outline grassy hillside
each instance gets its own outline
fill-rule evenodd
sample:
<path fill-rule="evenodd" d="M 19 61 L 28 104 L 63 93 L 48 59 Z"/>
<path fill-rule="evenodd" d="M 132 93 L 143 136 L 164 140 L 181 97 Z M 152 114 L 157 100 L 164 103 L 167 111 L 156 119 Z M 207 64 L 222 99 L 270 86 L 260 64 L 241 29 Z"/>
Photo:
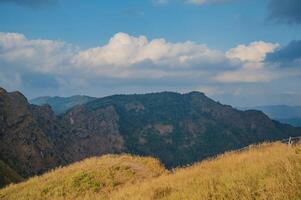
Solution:
<path fill-rule="evenodd" d="M 9 166 L 4 162 L 1 159 L 0 161 L 0 188 L 4 186 L 5 185 L 12 183 L 16 183 L 22 181 L 23 179 L 22 177 Z"/>
<path fill-rule="evenodd" d="M 136 183 L 156 177 L 166 172 L 158 160 L 151 158 L 133 157 L 125 155 L 119 156 L 110 155 L 99 158 L 88 159 L 63 168 L 57 169 L 42 176 L 33 178 L 23 183 L 9 186 L 2 190 L 0 190 L 0 199 L 11 199 L 18 200 L 33 199 L 37 200 L 58 199 L 81 199 L 108 199 L 110 193 L 119 188 L 128 185 Z"/>
<path fill-rule="evenodd" d="M 166 171 L 157 160 L 150 158 L 146 158 L 126 156 L 107 156 L 99 158 L 94 158 L 83 161 L 67 167 L 55 170 L 40 177 L 33 178 L 26 182 L 10 186 L 4 189 L 0 190 L 0 199 L 87 199 L 138 200 L 162 199 L 181 200 L 218 200 L 222 199 L 229 200 L 252 200 L 256 199 L 265 200 L 271 199 L 278 200 L 294 200 L 301 199 L 301 145 L 290 147 L 284 144 L 278 143 L 264 144 L 251 147 L 247 150 L 240 152 L 230 152 L 213 159 L 204 161 L 189 167 L 176 169 L 172 172 Z"/>
<path fill-rule="evenodd" d="M 301 146 L 290 148 L 287 145 L 275 143 L 277 144 L 269 144 L 261 145 L 241 153 L 227 153 L 213 160 L 209 160 L 184 169 L 176 170 L 172 175 L 165 175 L 154 180 L 148 181 L 141 185 L 125 188 L 117 193 L 112 199 L 126 200 L 135 199 L 147 199 L 196 200 L 218 200 L 222 199 L 227 200 L 251 200 L 255 199 L 266 200 L 294 200 L 301 199 Z"/>

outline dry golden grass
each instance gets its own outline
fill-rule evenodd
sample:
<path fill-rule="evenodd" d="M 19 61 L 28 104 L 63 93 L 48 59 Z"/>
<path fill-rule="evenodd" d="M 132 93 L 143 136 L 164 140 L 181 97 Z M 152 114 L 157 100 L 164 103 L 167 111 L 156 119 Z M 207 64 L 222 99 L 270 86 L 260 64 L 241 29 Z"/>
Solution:
<path fill-rule="evenodd" d="M 279 143 L 273 143 L 254 146 L 242 152 L 232 152 L 222 155 L 215 159 L 207 160 L 189 167 L 177 169 L 172 172 L 167 172 L 156 159 L 149 158 L 135 157 L 125 155 L 121 156 L 106 156 L 99 158 L 94 158 L 83 161 L 64 168 L 58 169 L 42 176 L 33 178 L 23 183 L 12 185 L 0 190 L 0 199 L 10 200 L 37 199 L 79 199 L 144 200 L 158 199 L 169 200 L 273 200 L 297 200 L 301 199 L 301 145 L 290 147 L 287 145 Z"/>
<path fill-rule="evenodd" d="M 112 196 L 111 199 L 117 200 L 148 200 L 152 199 L 189 200 L 252 200 L 256 199 L 261 200 L 294 200 L 301 199 L 301 145 L 291 148 L 284 144 L 275 143 L 273 144 L 264 144 L 253 147 L 246 151 L 239 153 L 227 153 L 213 160 L 208 160 L 187 168 L 175 170 L 172 174 L 162 176 L 139 185 L 132 186 L 123 188 Z"/>
<path fill-rule="evenodd" d="M 152 158 L 134 157 L 126 155 L 109 155 L 98 158 L 91 158 L 74 164 L 67 167 L 60 168 L 39 177 L 34 177 L 23 183 L 12 185 L 0 190 L 0 199 L 27 200 L 41 200 L 54 199 L 58 200 L 65 199 L 81 199 L 108 199 L 111 192 L 123 186 L 140 182 L 143 180 L 155 177 L 167 172 L 158 160 Z"/>

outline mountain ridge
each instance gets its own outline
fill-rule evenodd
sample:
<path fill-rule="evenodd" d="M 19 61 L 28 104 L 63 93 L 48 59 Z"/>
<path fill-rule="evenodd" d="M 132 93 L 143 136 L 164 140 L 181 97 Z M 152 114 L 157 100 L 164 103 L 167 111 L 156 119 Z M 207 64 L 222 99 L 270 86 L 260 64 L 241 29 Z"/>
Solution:
<path fill-rule="evenodd" d="M 161 92 L 146 93 L 136 94 L 117 94 L 100 98 L 92 97 L 85 95 L 74 95 L 69 97 L 51 96 L 44 96 L 35 98 L 30 100 L 29 103 L 37 105 L 42 105 L 47 104 L 51 106 L 54 111 L 58 116 L 63 114 L 73 107 L 78 105 L 82 105 L 91 101 L 98 99 L 117 96 L 136 95 L 143 95 L 152 94 L 152 95 L 160 93 L 173 94 L 184 94 L 186 93 L 178 93 L 170 91 L 163 91 Z M 301 106 L 291 106 L 283 104 L 284 105 L 278 104 L 280 105 L 269 105 L 249 107 L 236 107 L 240 110 L 255 110 L 262 111 L 272 119 L 284 123 L 299 127 L 301 127 Z M 192 93 L 203 93 L 196 91 L 192 91 L 186 94 Z"/>

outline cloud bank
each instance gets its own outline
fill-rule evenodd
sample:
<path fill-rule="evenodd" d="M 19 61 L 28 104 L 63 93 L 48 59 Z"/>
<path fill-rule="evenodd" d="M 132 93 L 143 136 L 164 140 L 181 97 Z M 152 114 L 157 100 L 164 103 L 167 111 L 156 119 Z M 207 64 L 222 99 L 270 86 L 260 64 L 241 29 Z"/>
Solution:
<path fill-rule="evenodd" d="M 0 33 L 0 85 L 8 88 L 30 88 L 30 95 L 40 92 L 61 94 L 78 93 L 84 89 L 88 95 L 91 88 L 101 88 L 108 93 L 117 93 L 121 91 L 136 92 L 142 91 L 175 90 L 179 91 L 196 90 L 206 91 L 210 95 L 218 95 L 226 93 L 222 88 L 226 88 L 230 85 L 236 84 L 251 84 L 268 83 L 280 79 L 297 76 L 300 70 L 296 69 L 291 70 L 275 64 L 276 61 L 271 62 L 273 54 L 285 54 L 286 49 L 298 49 L 298 44 L 293 43 L 281 49 L 278 44 L 261 41 L 256 41 L 249 44 L 242 44 L 225 51 L 209 48 L 208 46 L 190 41 L 174 43 L 169 42 L 162 38 L 148 40 L 147 36 L 134 36 L 124 33 L 117 33 L 104 45 L 86 49 L 81 49 L 74 45 L 61 41 L 38 39 L 28 39 L 25 35 L 18 33 Z M 234 93 L 236 89 L 227 89 Z M 299 58 L 299 54 L 292 57 Z"/>

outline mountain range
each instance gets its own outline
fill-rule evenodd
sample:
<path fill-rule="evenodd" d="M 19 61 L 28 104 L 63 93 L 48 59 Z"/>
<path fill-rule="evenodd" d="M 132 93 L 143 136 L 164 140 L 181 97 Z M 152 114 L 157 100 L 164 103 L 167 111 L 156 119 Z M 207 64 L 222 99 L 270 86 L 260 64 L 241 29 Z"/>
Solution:
<path fill-rule="evenodd" d="M 238 107 L 238 109 L 243 110 L 258 110 L 263 112 L 272 119 L 279 121 L 279 122 L 289 124 L 297 127 L 301 127 L 301 106 L 278 105 L 264 105 L 266 106 L 243 107 Z M 48 96 L 35 98 L 28 101 L 32 104 L 39 105 L 50 105 L 55 114 L 58 115 L 64 114 L 68 110 L 77 105 L 82 105 L 89 102 L 97 99 L 98 98 L 88 96 L 80 95 L 76 95 L 69 97 L 65 97 L 53 96 L 55 97 Z"/>
<path fill-rule="evenodd" d="M 241 111 L 214 101 L 198 91 L 185 94 L 170 92 L 128 95 L 117 95 L 101 98 L 95 98 L 68 108 L 64 107 L 65 111 L 57 110 L 59 114 L 54 113 L 50 105 L 34 105 L 29 103 L 24 95 L 19 92 L 8 92 L 1 87 L 0 92 L 0 158 L 3 163 L 23 178 L 25 178 L 39 174 L 59 166 L 63 166 L 90 157 L 113 153 L 128 153 L 137 155 L 157 157 L 168 169 L 189 164 L 227 151 L 241 148 L 251 144 L 282 139 L 301 135 L 301 129 L 272 120 L 262 112 L 254 110 Z"/>

